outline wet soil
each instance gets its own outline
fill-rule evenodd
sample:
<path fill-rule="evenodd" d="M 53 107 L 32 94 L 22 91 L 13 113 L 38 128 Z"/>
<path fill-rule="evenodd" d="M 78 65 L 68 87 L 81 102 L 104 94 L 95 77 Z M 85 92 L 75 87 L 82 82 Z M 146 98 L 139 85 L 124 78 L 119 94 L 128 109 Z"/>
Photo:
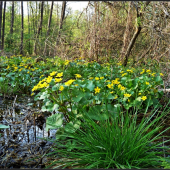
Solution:
<path fill-rule="evenodd" d="M 18 97 L 16 96 L 13 100 L 0 97 L 0 124 L 8 125 L 11 128 L 7 129 L 0 130 L 1 137 L 0 138 L 0 168 L 22 168 L 20 169 L 29 168 L 44 168 L 46 163 L 50 160 L 44 155 L 52 151 L 52 147 L 53 143 L 49 141 L 41 139 L 47 137 L 55 139 L 56 130 L 49 130 L 49 132 L 45 131 L 45 121 L 47 117 L 51 115 L 51 113 L 45 112 L 40 112 L 40 107 L 38 102 L 33 104 L 33 99 L 26 97 Z"/>

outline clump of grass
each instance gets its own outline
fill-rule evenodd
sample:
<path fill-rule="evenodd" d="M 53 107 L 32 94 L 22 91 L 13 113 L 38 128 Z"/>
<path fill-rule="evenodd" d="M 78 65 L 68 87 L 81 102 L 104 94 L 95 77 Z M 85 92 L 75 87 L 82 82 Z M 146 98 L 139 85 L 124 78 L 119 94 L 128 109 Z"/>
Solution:
<path fill-rule="evenodd" d="M 71 168 L 83 168 L 87 169 L 96 168 L 118 168 L 122 169 L 127 168 L 160 168 L 164 159 L 168 160 L 163 156 L 168 148 L 163 145 L 161 145 L 168 141 L 160 142 L 154 142 L 161 139 L 162 135 L 167 129 L 158 134 L 162 127 L 161 122 L 162 118 L 168 113 L 166 107 L 161 114 L 157 110 L 153 110 L 149 117 L 142 119 L 140 123 L 137 124 L 137 113 L 132 117 L 129 112 L 124 113 L 120 113 L 117 117 L 111 117 L 107 120 L 98 122 L 98 124 L 88 116 L 87 111 L 82 110 L 84 120 L 80 128 L 74 133 L 65 132 L 61 137 L 67 137 L 66 141 L 57 140 L 54 149 L 55 151 L 48 154 L 48 156 L 52 155 L 56 155 L 61 158 L 56 161 L 51 161 L 46 168 L 52 167 L 55 168 L 59 167 L 66 168 L 71 166 Z M 156 115 L 155 119 L 151 120 L 155 114 Z"/>

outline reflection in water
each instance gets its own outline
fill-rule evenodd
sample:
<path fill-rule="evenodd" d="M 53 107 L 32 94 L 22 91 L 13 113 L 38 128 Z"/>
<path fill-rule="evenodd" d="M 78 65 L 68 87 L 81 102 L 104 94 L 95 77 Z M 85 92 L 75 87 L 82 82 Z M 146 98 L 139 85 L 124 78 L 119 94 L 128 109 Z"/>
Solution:
<path fill-rule="evenodd" d="M 31 163 L 27 163 L 27 160 L 32 157 L 40 155 L 40 149 L 43 155 L 51 146 L 50 142 L 45 142 L 43 145 L 44 140 L 38 138 L 50 137 L 55 139 L 55 134 L 57 130 L 50 130 L 49 133 L 45 130 L 45 119 L 52 113 L 45 113 L 40 111 L 40 103 L 33 104 L 28 105 L 28 103 L 34 102 L 33 99 L 26 97 L 21 97 L 16 99 L 15 104 L 13 99 L 11 100 L 0 98 L 0 124 L 9 125 L 9 129 L 0 130 L 1 134 L 0 143 L 0 168 L 30 168 L 38 166 L 37 161 Z M 20 156 L 24 163 L 20 163 Z M 43 165 L 39 166 L 40 169 Z"/>

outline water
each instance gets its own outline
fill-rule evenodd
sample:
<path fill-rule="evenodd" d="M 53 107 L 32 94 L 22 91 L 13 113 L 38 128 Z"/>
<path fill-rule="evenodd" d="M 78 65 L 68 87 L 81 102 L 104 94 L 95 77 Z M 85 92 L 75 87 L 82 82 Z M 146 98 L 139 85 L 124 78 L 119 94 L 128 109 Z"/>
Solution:
<path fill-rule="evenodd" d="M 49 132 L 45 131 L 45 122 L 47 117 L 52 114 L 48 112 L 40 112 L 40 102 L 34 103 L 33 99 L 28 97 L 17 97 L 17 96 L 13 99 L 6 99 L 0 98 L 0 124 L 8 125 L 11 128 L 7 129 L 0 130 L 1 135 L 0 142 L 0 168 L 42 168 L 45 166 L 45 162 L 38 163 L 40 158 L 33 161 L 29 163 L 26 161 L 33 157 L 37 156 L 41 157 L 51 146 L 53 142 L 48 142 L 39 138 L 49 137 L 55 139 L 55 134 L 57 130 L 49 130 Z"/>

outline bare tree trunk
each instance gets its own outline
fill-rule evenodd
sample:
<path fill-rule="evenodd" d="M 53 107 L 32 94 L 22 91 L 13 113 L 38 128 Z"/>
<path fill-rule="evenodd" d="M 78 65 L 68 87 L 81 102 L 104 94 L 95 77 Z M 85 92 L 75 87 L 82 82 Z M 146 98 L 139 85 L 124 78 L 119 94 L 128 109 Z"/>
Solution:
<path fill-rule="evenodd" d="M 126 50 L 128 46 L 130 39 L 130 26 L 132 18 L 131 15 L 131 11 L 130 13 L 131 9 L 131 1 L 129 1 L 129 5 L 127 18 L 126 29 L 124 34 L 123 45 L 120 58 L 121 58 L 122 61 L 124 56 L 125 56 Z"/>
<path fill-rule="evenodd" d="M 12 1 L 12 10 L 11 17 L 11 21 L 10 34 L 13 34 L 13 30 L 14 18 L 14 1 Z"/>
<path fill-rule="evenodd" d="M 127 65 L 128 59 L 131 51 L 134 45 L 137 38 L 140 33 L 142 28 L 141 25 L 141 18 L 143 14 L 141 10 L 139 13 L 138 8 L 135 4 L 136 12 L 137 10 L 136 25 L 136 30 L 130 42 L 125 54 L 125 58 L 123 64 L 125 66 Z M 147 3 L 151 1 L 147 1 L 145 4 L 145 9 L 146 7 L 149 3 Z"/>
<path fill-rule="evenodd" d="M 51 21 L 52 17 L 53 7 L 54 1 L 52 1 L 51 6 L 50 15 L 48 21 L 48 28 L 46 36 L 46 39 L 48 37 L 50 30 Z M 45 42 L 45 46 L 43 55 L 46 55 L 46 44 Z"/>
<path fill-rule="evenodd" d="M 4 5 L 3 18 L 3 22 L 2 35 L 2 49 L 4 49 L 4 41 L 5 27 L 5 17 L 6 5 L 6 1 L 4 1 Z"/>
<path fill-rule="evenodd" d="M 63 1 L 62 6 L 61 16 L 60 20 L 59 31 L 56 43 L 56 47 L 58 45 L 61 32 L 62 26 L 63 26 L 63 22 L 65 17 L 66 3 L 66 1 Z"/>
<path fill-rule="evenodd" d="M 28 19 L 28 31 L 30 37 L 30 13 L 28 1 L 27 0 L 27 5 Z M 29 55 L 30 53 L 30 38 L 29 41 L 29 48 L 28 46 L 29 50 Z"/>
<path fill-rule="evenodd" d="M 0 1 L 0 50 L 2 50 L 2 40 L 1 33 L 2 25 L 1 27 L 2 21 L 2 11 L 3 1 Z"/>
<path fill-rule="evenodd" d="M 37 40 L 39 37 L 39 35 L 42 29 L 43 13 L 44 0 L 43 2 L 42 0 L 41 9 L 41 15 L 40 22 L 36 36 L 35 42 L 34 45 L 34 49 L 33 54 L 36 55 L 37 55 L 36 44 L 37 46 Z"/>
<path fill-rule="evenodd" d="M 23 55 L 23 31 L 24 27 L 23 18 L 24 17 L 23 14 L 23 1 L 21 1 L 21 41 L 20 50 L 20 54 Z"/>
<path fill-rule="evenodd" d="M 12 5 L 11 18 L 10 32 L 11 37 L 10 40 L 9 45 L 11 45 L 13 41 L 13 31 L 14 17 L 14 1 L 12 1 Z"/>

